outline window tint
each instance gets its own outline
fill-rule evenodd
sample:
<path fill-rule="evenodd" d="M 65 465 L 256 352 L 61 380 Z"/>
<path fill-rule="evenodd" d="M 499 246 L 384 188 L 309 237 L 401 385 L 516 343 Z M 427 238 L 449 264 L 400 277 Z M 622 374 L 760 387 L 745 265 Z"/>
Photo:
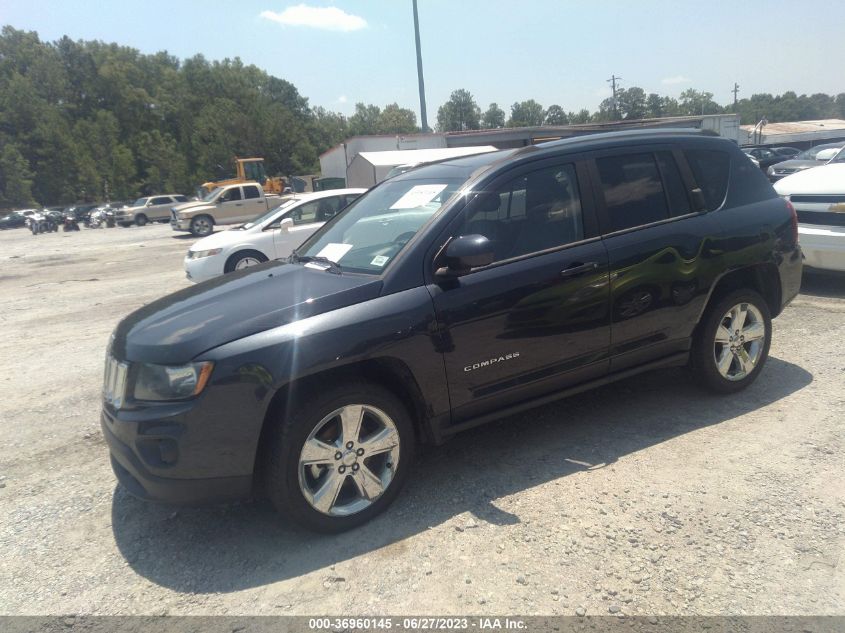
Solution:
<path fill-rule="evenodd" d="M 667 202 L 655 158 L 651 153 L 646 154 L 631 154 L 601 158 L 596 160 L 610 225 L 608 230 L 611 232 L 642 225 L 669 218 Z"/>
<path fill-rule="evenodd" d="M 166 196 L 160 196 L 162 197 L 158 197 L 152 198 L 151 203 L 154 205 L 168 204 L 171 203 L 171 198 Z"/>
<path fill-rule="evenodd" d="M 253 186 L 244 186 L 243 189 L 245 199 L 255 199 L 260 197 L 260 193 L 257 186 L 251 185 Z"/>
<path fill-rule="evenodd" d="M 673 156 L 670 152 L 658 152 L 656 155 L 664 186 L 666 191 L 669 207 L 670 216 L 675 217 L 687 214 L 691 212 L 690 202 L 680 172 Z"/>
<path fill-rule="evenodd" d="M 730 162 L 729 153 L 716 150 L 708 150 L 698 149 L 696 150 L 686 150 L 685 154 L 696 181 L 703 193 L 707 210 L 713 210 L 719 208 L 724 201 L 728 185 Z"/>
<path fill-rule="evenodd" d="M 225 202 L 236 201 L 241 200 L 241 194 L 240 187 L 235 187 L 228 190 L 223 193 L 220 198 L 220 202 Z"/>
<path fill-rule="evenodd" d="M 515 179 L 489 197 L 481 196 L 476 203 L 469 207 L 458 235 L 482 234 L 494 243 L 494 262 L 560 246 L 580 240 L 584 237 L 580 196 L 574 165 L 562 165 L 535 171 Z"/>
<path fill-rule="evenodd" d="M 178 195 L 173 197 L 175 201 L 180 202 L 187 202 L 188 200 L 187 196 L 182 195 Z"/>

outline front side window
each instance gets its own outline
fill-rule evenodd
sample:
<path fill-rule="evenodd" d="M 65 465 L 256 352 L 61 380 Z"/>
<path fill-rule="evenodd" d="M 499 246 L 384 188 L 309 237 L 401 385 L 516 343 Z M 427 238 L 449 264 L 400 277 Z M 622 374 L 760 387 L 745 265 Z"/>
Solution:
<path fill-rule="evenodd" d="M 337 219 L 321 228 L 296 251 L 298 257 L 323 257 L 341 265 L 344 271 L 372 274 L 381 274 L 422 226 L 449 201 L 465 181 L 466 177 L 422 177 L 414 179 L 393 179 L 382 183 L 353 202 Z"/>
<path fill-rule="evenodd" d="M 317 222 L 317 214 L 320 201 L 314 201 L 312 202 L 306 203 L 294 209 L 288 214 L 293 220 L 294 225 L 301 225 Z"/>
<path fill-rule="evenodd" d="M 461 226 L 455 235 L 484 235 L 494 244 L 494 262 L 554 248 L 584 239 L 583 222 L 580 195 L 574 165 L 569 164 L 541 169 L 516 178 L 496 191 L 492 196 L 483 196 L 468 207 Z"/>
<path fill-rule="evenodd" d="M 153 205 L 157 205 L 168 204 L 172 202 L 170 198 L 168 197 L 157 197 L 152 199 L 152 203 Z"/>
<path fill-rule="evenodd" d="M 140 198 L 134 201 L 133 205 L 131 206 L 138 207 L 145 206 L 148 199 L 148 198 L 144 197 L 146 198 Z M 77 207 L 81 209 L 83 207 Z"/>
<path fill-rule="evenodd" d="M 187 202 L 188 200 L 187 196 L 182 195 L 178 195 L 173 197 L 175 201 L 180 202 Z"/>
<path fill-rule="evenodd" d="M 224 192 L 220 197 L 220 202 L 228 202 L 237 201 L 241 200 L 241 193 L 239 187 L 235 187 Z"/>
<path fill-rule="evenodd" d="M 602 189 L 609 222 L 608 232 L 612 232 L 648 224 L 668 218 L 669 211 L 655 156 L 649 153 L 629 154 L 595 159 Z"/>

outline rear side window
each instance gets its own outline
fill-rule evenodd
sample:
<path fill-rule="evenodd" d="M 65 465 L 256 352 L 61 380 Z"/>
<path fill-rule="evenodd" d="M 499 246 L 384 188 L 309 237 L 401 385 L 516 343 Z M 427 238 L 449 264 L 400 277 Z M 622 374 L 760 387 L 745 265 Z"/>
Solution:
<path fill-rule="evenodd" d="M 255 199 L 261 197 L 257 186 L 244 186 L 243 189 L 245 199 Z"/>
<path fill-rule="evenodd" d="M 670 216 L 667 201 L 655 157 L 649 153 L 613 156 L 595 159 L 599 174 L 609 221 L 609 233 L 666 219 Z"/>
<path fill-rule="evenodd" d="M 708 212 L 721 207 L 726 195 L 728 186 L 730 165 L 730 155 L 726 152 L 716 150 L 693 149 L 685 151 L 686 157 L 698 185 L 702 191 Z"/>
<path fill-rule="evenodd" d="M 658 152 L 656 155 L 660 171 L 661 172 L 669 206 L 670 216 L 675 217 L 685 215 L 691 212 L 691 208 L 689 198 L 679 170 L 673 155 L 669 152 Z"/>

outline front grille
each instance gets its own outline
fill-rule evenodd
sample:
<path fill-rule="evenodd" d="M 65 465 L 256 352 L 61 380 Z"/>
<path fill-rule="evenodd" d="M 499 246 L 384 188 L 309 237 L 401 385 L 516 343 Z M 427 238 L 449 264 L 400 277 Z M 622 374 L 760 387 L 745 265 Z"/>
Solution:
<path fill-rule="evenodd" d="M 845 213 L 818 211 L 807 211 L 797 210 L 797 217 L 799 224 L 834 226 L 845 226 Z"/>
<path fill-rule="evenodd" d="M 117 360 L 110 354 L 106 356 L 103 389 L 103 399 L 117 409 L 121 407 L 125 398 L 126 382 L 128 371 L 128 364 Z"/>

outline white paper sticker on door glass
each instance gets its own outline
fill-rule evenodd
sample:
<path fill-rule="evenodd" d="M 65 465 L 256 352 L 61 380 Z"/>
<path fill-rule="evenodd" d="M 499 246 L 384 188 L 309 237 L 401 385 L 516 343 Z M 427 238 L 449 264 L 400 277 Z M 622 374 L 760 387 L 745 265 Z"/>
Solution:
<path fill-rule="evenodd" d="M 415 185 L 390 207 L 392 209 L 411 209 L 420 207 L 425 205 L 432 201 L 436 196 L 446 188 L 447 184 L 432 184 L 428 185 Z"/>

